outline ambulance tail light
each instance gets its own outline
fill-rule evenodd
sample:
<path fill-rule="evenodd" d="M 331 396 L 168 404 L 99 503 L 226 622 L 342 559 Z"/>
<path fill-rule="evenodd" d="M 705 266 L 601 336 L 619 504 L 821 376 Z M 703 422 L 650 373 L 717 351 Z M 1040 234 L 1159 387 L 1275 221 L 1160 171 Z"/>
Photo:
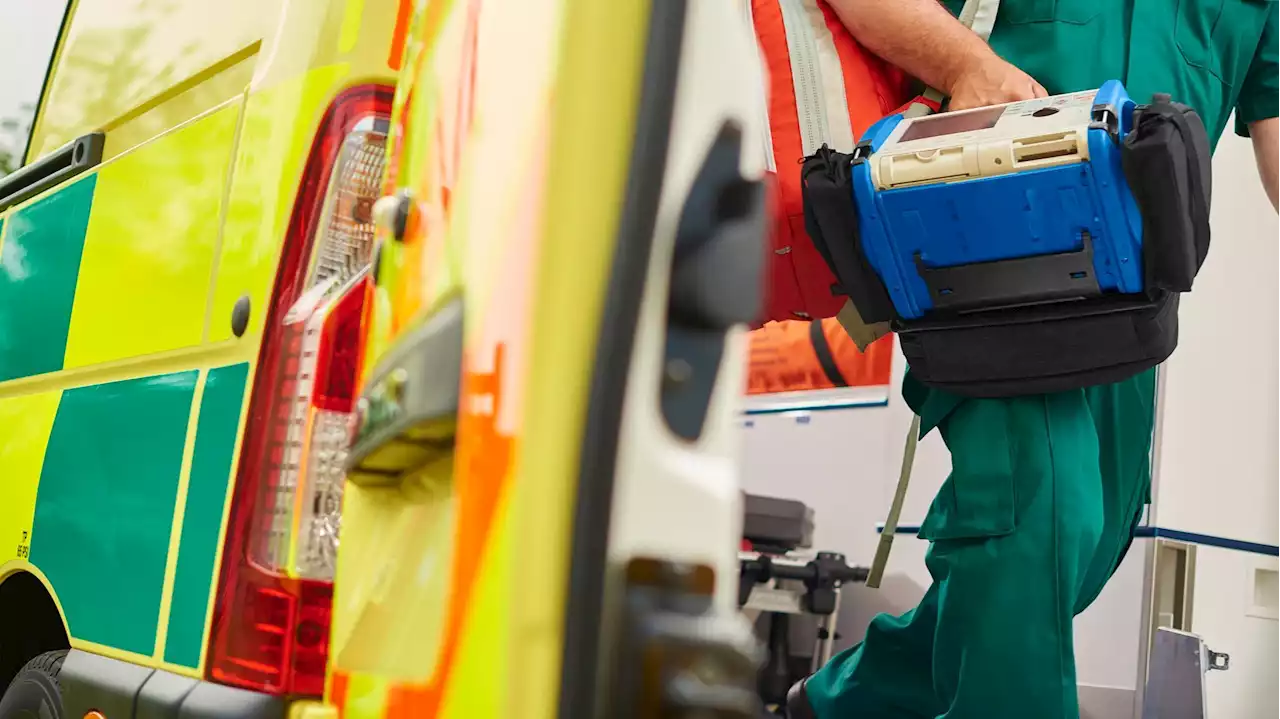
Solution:
<path fill-rule="evenodd" d="M 340 95 L 321 121 L 301 182 L 267 313 L 224 547 L 221 575 L 211 628 L 207 672 L 212 681 L 284 696 L 318 696 L 323 694 L 331 616 L 332 588 L 341 515 L 344 461 L 353 429 L 357 379 L 362 359 L 362 322 L 371 287 L 369 276 L 374 231 L 372 208 L 381 191 L 393 89 L 366 85 Z"/>

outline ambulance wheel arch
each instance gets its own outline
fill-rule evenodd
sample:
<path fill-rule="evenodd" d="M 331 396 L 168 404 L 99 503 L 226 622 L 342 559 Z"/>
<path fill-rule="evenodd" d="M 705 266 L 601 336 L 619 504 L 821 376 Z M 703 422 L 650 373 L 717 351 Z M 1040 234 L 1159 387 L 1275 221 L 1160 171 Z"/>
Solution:
<path fill-rule="evenodd" d="M 715 609 L 733 613 L 740 528 L 737 413 L 745 386 L 746 322 L 758 315 L 765 249 L 762 177 L 765 171 L 763 82 L 750 24 L 738 4 L 653 0 L 634 147 L 592 381 L 576 498 L 559 717 L 586 718 L 622 699 L 600 692 L 611 636 L 618 631 L 621 568 L 638 556 L 710 566 L 716 575 Z"/>
<path fill-rule="evenodd" d="M 7 573 L 0 567 L 0 618 L 21 620 L 0 622 L 0 697 L 15 676 L 28 661 L 47 652 L 71 649 L 67 628 L 55 598 L 43 579 L 32 572 L 20 568 Z"/>

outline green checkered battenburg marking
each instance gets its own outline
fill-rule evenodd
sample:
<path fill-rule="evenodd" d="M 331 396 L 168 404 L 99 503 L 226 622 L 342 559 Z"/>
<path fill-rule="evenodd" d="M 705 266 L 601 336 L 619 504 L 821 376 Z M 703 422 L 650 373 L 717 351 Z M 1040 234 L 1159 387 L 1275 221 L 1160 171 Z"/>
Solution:
<path fill-rule="evenodd" d="M 177 566 L 175 574 L 164 656 L 165 662 L 198 669 L 203 648 L 208 601 L 216 571 L 215 560 L 223 517 L 223 511 L 232 465 L 242 404 L 249 368 L 247 362 L 210 370 L 204 386 L 199 413 L 198 426 L 188 484 Z"/>
<path fill-rule="evenodd" d="M 53 584 L 74 638 L 143 655 L 153 655 L 184 452 L 189 431 L 196 431 L 174 576 L 165 647 L 159 648 L 167 662 L 197 669 L 202 654 L 209 599 L 217 572 L 215 564 L 249 368 L 242 363 L 208 370 L 196 426 L 188 427 L 199 371 L 194 370 L 67 389 L 62 394 L 43 460 L 32 528 L 30 558 Z M 60 371 L 63 366 L 82 255 L 97 179 L 93 173 L 0 218 L 0 382 Z"/>
<path fill-rule="evenodd" d="M 62 369 L 84 240 L 96 183 L 96 175 L 91 175 L 8 215 L 5 222 L 7 229 L 0 244 L 0 382 L 55 371 Z"/>
<path fill-rule="evenodd" d="M 31 562 L 42 569 L 57 592 L 70 630 L 75 638 L 145 655 L 153 654 L 176 497 L 189 418 L 198 372 L 193 370 L 68 389 L 62 396 L 48 442 L 38 490 L 30 551 Z"/>

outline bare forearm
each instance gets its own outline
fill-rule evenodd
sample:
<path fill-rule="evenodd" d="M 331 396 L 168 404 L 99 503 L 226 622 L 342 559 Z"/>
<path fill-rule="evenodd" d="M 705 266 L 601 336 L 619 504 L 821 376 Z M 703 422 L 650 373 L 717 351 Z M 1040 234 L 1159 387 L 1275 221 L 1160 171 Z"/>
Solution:
<path fill-rule="evenodd" d="M 1278 166 L 1280 162 L 1280 120 L 1273 118 L 1249 124 L 1249 133 L 1253 143 L 1256 161 L 1264 188 L 1273 207 L 1280 209 L 1278 201 L 1278 189 L 1280 170 Z"/>
<path fill-rule="evenodd" d="M 961 24 L 935 0 L 829 0 L 831 5 L 843 23 L 863 46 L 927 84 L 949 94 L 965 71 L 979 59 L 995 55 L 982 39 Z"/>

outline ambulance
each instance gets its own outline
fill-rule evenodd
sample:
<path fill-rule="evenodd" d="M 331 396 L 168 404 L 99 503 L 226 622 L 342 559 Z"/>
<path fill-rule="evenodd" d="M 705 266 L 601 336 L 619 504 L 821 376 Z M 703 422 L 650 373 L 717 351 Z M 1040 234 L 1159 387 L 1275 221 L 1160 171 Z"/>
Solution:
<path fill-rule="evenodd" d="M 388 180 L 374 211 L 378 226 L 355 437 L 348 456 L 325 707 L 345 719 L 564 719 L 758 715 L 756 642 L 737 610 L 741 510 L 737 476 L 739 408 L 746 383 L 746 325 L 760 310 L 767 224 L 762 81 L 751 26 L 741 3 L 678 0 L 456 0 L 427 3 L 414 11 L 391 125 Z"/>
<path fill-rule="evenodd" d="M 0 184 L 0 717 L 562 717 L 753 716 L 756 646 L 735 605 L 740 514 L 735 426 L 746 361 L 745 322 L 758 313 L 766 220 L 762 98 L 750 28 L 737 4 L 662 0 L 70 0 L 44 77 L 22 165 Z"/>
<path fill-rule="evenodd" d="M 318 708 L 326 677 L 345 446 L 352 422 L 373 231 L 372 210 L 381 189 L 393 95 L 413 3 L 404 0 L 73 0 L 55 9 L 56 42 L 40 57 L 16 57 L 4 67 L 6 78 L 41 72 L 27 151 L 17 169 L 0 179 L 0 694 L 0 717 L 276 717 Z M 0 24 L 19 29 L 44 17 L 57 2 L 15 2 L 0 7 Z"/>

